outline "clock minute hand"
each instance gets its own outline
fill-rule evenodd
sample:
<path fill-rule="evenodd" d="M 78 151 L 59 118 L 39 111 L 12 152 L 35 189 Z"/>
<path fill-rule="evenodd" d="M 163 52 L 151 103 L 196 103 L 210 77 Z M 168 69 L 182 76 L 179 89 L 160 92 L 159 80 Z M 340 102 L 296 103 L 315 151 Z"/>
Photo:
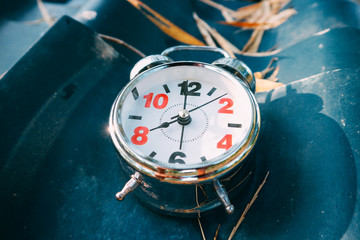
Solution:
<path fill-rule="evenodd" d="M 226 93 L 213 99 L 201 105 L 190 110 L 188 111 L 190 112 L 194 111 L 203 107 L 206 105 L 207 105 L 226 95 L 229 93 Z M 170 118 L 172 119 L 176 118 L 179 116 L 177 115 L 172 117 Z"/>

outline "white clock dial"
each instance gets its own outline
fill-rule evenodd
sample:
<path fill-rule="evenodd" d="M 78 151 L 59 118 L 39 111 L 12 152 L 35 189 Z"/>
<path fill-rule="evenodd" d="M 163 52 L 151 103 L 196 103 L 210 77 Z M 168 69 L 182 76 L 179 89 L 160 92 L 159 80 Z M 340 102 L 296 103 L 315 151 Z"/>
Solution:
<path fill-rule="evenodd" d="M 185 169 L 197 165 L 207 166 L 238 151 L 249 137 L 254 127 L 254 101 L 247 87 L 235 77 L 216 67 L 211 66 L 203 67 L 188 65 L 173 65 L 156 71 L 149 71 L 142 74 L 129 83 L 121 96 L 117 111 L 118 127 L 121 137 L 127 144 L 130 151 L 137 155 L 166 167 Z"/>

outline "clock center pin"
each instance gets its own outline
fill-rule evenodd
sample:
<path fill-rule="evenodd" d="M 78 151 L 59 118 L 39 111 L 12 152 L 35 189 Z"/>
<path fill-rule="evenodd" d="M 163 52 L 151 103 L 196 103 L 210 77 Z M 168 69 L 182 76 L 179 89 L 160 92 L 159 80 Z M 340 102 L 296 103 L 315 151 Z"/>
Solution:
<path fill-rule="evenodd" d="M 184 126 L 189 124 L 191 121 L 191 117 L 189 111 L 185 109 L 183 109 L 179 111 L 178 116 L 178 123 Z"/>

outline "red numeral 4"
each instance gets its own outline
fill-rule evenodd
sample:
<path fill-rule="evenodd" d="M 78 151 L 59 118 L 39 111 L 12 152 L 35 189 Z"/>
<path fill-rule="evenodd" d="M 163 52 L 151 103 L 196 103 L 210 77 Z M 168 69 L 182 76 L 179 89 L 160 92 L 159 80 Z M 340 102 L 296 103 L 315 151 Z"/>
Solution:
<path fill-rule="evenodd" d="M 226 134 L 217 144 L 217 148 L 221 149 L 225 149 L 228 150 L 232 145 L 232 135 L 230 134 Z"/>

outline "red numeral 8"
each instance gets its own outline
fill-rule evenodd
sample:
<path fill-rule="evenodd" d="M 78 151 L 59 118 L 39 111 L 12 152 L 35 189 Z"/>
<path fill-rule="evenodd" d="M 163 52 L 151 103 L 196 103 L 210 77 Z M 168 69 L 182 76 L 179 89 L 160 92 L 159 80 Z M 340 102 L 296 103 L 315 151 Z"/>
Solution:
<path fill-rule="evenodd" d="M 131 142 L 136 145 L 144 145 L 147 141 L 148 139 L 147 134 L 149 133 L 149 129 L 148 128 L 143 126 L 140 126 L 134 129 L 134 134 L 131 138 Z"/>

